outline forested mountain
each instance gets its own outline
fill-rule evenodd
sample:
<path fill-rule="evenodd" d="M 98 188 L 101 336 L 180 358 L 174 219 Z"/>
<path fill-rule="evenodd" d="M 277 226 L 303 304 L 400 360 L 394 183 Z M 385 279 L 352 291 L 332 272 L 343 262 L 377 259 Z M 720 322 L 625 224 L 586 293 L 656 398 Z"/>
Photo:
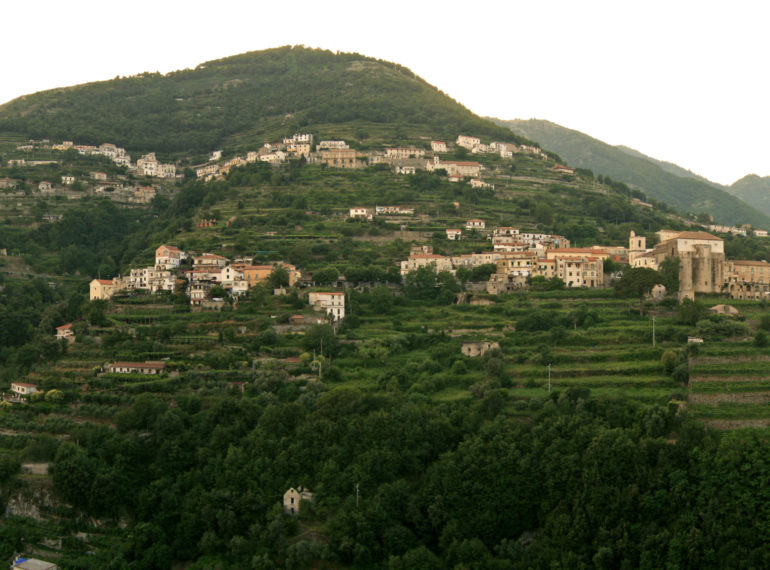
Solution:
<path fill-rule="evenodd" d="M 504 140 L 517 140 L 510 131 L 480 118 L 400 65 L 377 60 L 360 55 L 297 47 L 281 47 L 203 63 L 195 68 L 166 74 L 152 73 L 42 92 L 19 98 L 0 107 L 0 133 L 19 133 L 28 138 L 77 141 L 83 144 L 97 144 L 109 141 L 131 150 L 150 150 L 165 153 L 205 152 L 248 138 L 251 143 L 325 124 L 335 124 L 340 134 L 375 135 L 381 127 L 397 138 L 419 129 L 453 140 L 458 134 L 469 132 Z"/>
<path fill-rule="evenodd" d="M 762 177 L 752 174 L 744 177 L 725 189 L 726 191 L 766 214 L 770 215 L 770 177 Z"/>
<path fill-rule="evenodd" d="M 722 187 L 690 173 L 672 165 L 663 167 L 660 162 L 624 147 L 614 147 L 577 131 L 565 128 L 550 122 L 533 119 L 529 120 L 495 121 L 499 124 L 508 126 L 516 133 L 536 141 L 544 147 L 556 152 L 573 166 L 590 169 L 596 174 L 607 175 L 641 190 L 651 197 L 664 202 L 684 212 L 703 213 L 711 214 L 717 222 L 729 224 L 749 223 L 759 228 L 770 228 L 770 217 L 767 210 L 761 211 L 756 203 L 742 201 L 738 193 L 729 193 Z"/>

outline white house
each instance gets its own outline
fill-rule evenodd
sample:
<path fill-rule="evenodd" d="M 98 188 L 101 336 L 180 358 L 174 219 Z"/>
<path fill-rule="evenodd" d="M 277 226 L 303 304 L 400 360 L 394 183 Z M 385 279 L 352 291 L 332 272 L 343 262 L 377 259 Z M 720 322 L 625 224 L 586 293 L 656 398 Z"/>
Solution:
<path fill-rule="evenodd" d="M 485 229 L 485 224 L 484 220 L 478 219 L 471 219 L 466 222 L 465 228 L 468 230 L 481 230 Z"/>
<path fill-rule="evenodd" d="M 154 375 L 161 374 L 165 369 L 165 362 L 159 361 L 147 361 L 143 362 L 116 362 L 108 364 L 105 366 L 107 373 L 113 373 L 132 374 L 136 373 L 141 374 Z"/>
<path fill-rule="evenodd" d="M 494 189 L 494 186 L 486 182 L 485 182 L 478 178 L 471 178 L 470 183 L 471 187 L 476 188 L 489 188 Z"/>
<path fill-rule="evenodd" d="M 56 328 L 56 339 L 58 340 L 65 339 L 69 342 L 74 342 L 75 338 L 74 333 L 72 329 L 72 323 L 68 323 Z"/>
<path fill-rule="evenodd" d="M 480 139 L 477 137 L 463 135 L 459 135 L 456 142 L 457 145 L 467 149 L 471 150 L 480 145 Z"/>
<path fill-rule="evenodd" d="M 358 207 L 354 207 L 349 209 L 349 218 L 363 218 L 369 220 L 373 220 L 373 213 L 372 209 L 368 208 Z"/>
<path fill-rule="evenodd" d="M 309 295 L 309 303 L 316 310 L 323 310 L 335 321 L 343 320 L 345 316 L 345 297 L 343 292 L 311 292 Z"/>
<path fill-rule="evenodd" d="M 447 146 L 445 142 L 443 141 L 431 141 L 431 148 L 433 152 L 440 153 L 444 153 L 448 151 Z"/>
<path fill-rule="evenodd" d="M 419 158 L 423 158 L 426 150 L 414 147 L 395 147 L 385 149 L 385 156 L 390 159 L 400 159 Z"/>
<path fill-rule="evenodd" d="M 461 239 L 462 235 L 462 230 L 460 229 L 446 229 L 446 233 L 447 239 L 452 240 L 457 240 Z"/>
<path fill-rule="evenodd" d="M 24 396 L 36 393 L 38 389 L 37 385 L 31 383 L 21 382 L 13 382 L 11 385 L 11 391 L 19 395 Z"/>
<path fill-rule="evenodd" d="M 179 266 L 182 260 L 186 257 L 185 253 L 175 246 L 165 245 L 166 244 L 157 247 L 155 254 L 155 267 L 158 269 L 170 270 Z"/>
<path fill-rule="evenodd" d="M 176 166 L 172 164 L 164 164 L 159 162 L 156 157 L 155 153 L 150 153 L 137 160 L 137 173 L 144 176 L 164 178 L 174 178 L 176 174 Z"/>

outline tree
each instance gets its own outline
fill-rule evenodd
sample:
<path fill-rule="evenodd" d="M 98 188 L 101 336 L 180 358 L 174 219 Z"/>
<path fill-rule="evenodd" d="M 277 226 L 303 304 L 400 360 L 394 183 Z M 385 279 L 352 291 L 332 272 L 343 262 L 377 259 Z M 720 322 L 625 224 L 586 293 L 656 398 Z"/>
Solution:
<path fill-rule="evenodd" d="M 662 281 L 661 282 L 666 288 L 668 292 L 674 292 L 679 290 L 679 277 L 680 259 L 677 257 L 666 257 L 661 263 L 658 270 L 661 276 Z"/>
<path fill-rule="evenodd" d="M 464 286 L 467 281 L 471 278 L 472 272 L 466 266 L 461 266 L 456 270 L 455 275 L 456 279 Z"/>
<path fill-rule="evenodd" d="M 313 273 L 313 280 L 316 284 L 323 285 L 327 285 L 337 280 L 339 276 L 339 272 L 337 268 L 333 266 L 328 266 Z"/>
<path fill-rule="evenodd" d="M 550 225 L 553 221 L 553 208 L 546 202 L 539 202 L 536 207 L 535 212 L 535 217 L 538 222 L 543 224 Z"/>
<path fill-rule="evenodd" d="M 331 356 L 335 356 L 338 349 L 338 343 L 333 329 L 330 325 L 320 324 L 311 326 L 304 336 L 302 343 L 305 350 L 309 352 L 315 351 L 319 354 Z"/>
<path fill-rule="evenodd" d="M 288 286 L 290 283 L 288 270 L 282 266 L 276 266 L 268 276 L 267 280 L 271 288 L 276 289 Z"/>
<path fill-rule="evenodd" d="M 384 314 L 388 312 L 392 306 L 393 302 L 393 296 L 389 288 L 385 286 L 374 287 L 370 292 L 369 295 L 370 306 L 375 313 Z"/>
<path fill-rule="evenodd" d="M 640 302 L 640 315 L 644 315 L 644 297 L 649 294 L 653 286 L 661 281 L 661 278 L 657 271 L 647 268 L 642 267 L 636 268 L 627 267 L 623 272 L 622 276 L 614 285 L 615 294 L 622 297 L 637 296 Z"/>
<path fill-rule="evenodd" d="M 677 322 L 681 324 L 693 326 L 697 324 L 697 322 L 708 316 L 708 310 L 704 304 L 687 298 L 683 299 L 678 308 Z"/>

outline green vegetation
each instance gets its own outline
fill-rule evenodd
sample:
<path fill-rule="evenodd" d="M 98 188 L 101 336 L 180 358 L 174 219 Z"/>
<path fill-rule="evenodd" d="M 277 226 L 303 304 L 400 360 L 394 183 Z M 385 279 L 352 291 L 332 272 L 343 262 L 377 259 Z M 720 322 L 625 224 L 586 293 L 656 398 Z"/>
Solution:
<path fill-rule="evenodd" d="M 598 175 L 608 176 L 644 193 L 651 198 L 664 202 L 680 211 L 694 214 L 703 213 L 709 214 L 720 223 L 731 224 L 751 224 L 759 228 L 770 228 L 770 211 L 757 201 L 741 200 L 746 195 L 679 171 L 674 172 L 652 159 L 621 147 L 614 147 L 583 134 L 546 121 L 532 119 L 508 121 L 496 120 L 498 124 L 509 127 L 516 133 L 536 141 L 546 148 L 553 150 L 575 167 L 587 169 Z"/>
<path fill-rule="evenodd" d="M 202 63 L 193 69 L 164 74 L 153 73 L 37 93 L 0 106 L 0 133 L 21 134 L 30 139 L 75 140 L 82 144 L 99 144 L 108 140 L 131 151 L 154 151 L 164 154 L 204 154 L 218 147 L 233 148 L 274 140 L 300 130 L 321 133 L 328 138 L 354 138 L 365 143 L 386 137 L 390 140 L 409 139 L 425 133 L 453 140 L 459 134 L 468 132 L 501 140 L 522 141 L 508 130 L 481 119 L 403 67 L 357 54 L 336 54 L 329 51 L 289 46 Z"/>
<path fill-rule="evenodd" d="M 742 200 L 762 212 L 766 214 L 770 215 L 770 200 L 768 194 L 770 179 L 767 177 L 762 177 L 752 174 L 746 176 L 735 182 L 731 186 L 726 187 L 726 191 Z"/>
<path fill-rule="evenodd" d="M 380 165 L 345 171 L 296 160 L 275 168 L 261 162 L 233 169 L 225 179 L 202 184 L 189 175 L 149 206 L 118 206 L 108 200 L 43 198 L 33 192 L 36 182 L 92 165 L 69 153 L 56 165 L 0 168 L 0 176 L 22 181 L 22 189 L 0 194 L 0 244 L 10 255 L 0 257 L 0 390 L 8 395 L 12 382 L 35 383 L 39 392 L 0 404 L 0 558 L 26 551 L 69 568 L 652 568 L 766 567 L 768 436 L 760 429 L 712 430 L 770 425 L 770 386 L 765 377 L 770 312 L 766 303 L 735 301 L 740 317 L 713 316 L 708 309 L 724 298 L 652 302 L 645 295 L 657 281 L 675 290 L 676 264 L 668 261 L 659 273 L 607 263 L 608 272 L 622 272 L 615 288 L 572 290 L 560 280 L 533 279 L 531 288 L 501 295 L 480 294 L 495 268 L 489 264 L 453 273 L 419 269 L 402 278 L 398 265 L 414 244 L 450 256 L 489 250 L 486 234 L 469 231 L 460 242 L 447 240 L 443 231 L 477 217 L 494 226 L 565 235 L 576 246 L 625 244 L 631 228 L 651 239 L 660 227 L 685 228 L 669 207 L 631 205 L 643 193 L 585 170 L 563 176 L 552 169 L 558 157 L 477 155 L 493 191 L 425 172 L 399 177 Z M 503 139 L 500 129 L 467 113 L 401 68 L 362 57 L 283 47 L 264 54 L 247 54 L 163 77 L 151 75 L 30 96 L 27 116 L 0 116 L 1 128 L 45 129 L 85 142 L 113 142 L 172 153 L 211 151 L 208 145 L 253 148 L 255 136 L 276 137 L 305 129 L 364 148 L 451 138 L 459 132 Z M 283 261 L 297 266 L 308 280 L 293 288 L 283 268 L 236 300 L 220 285 L 212 295 L 224 299 L 217 309 L 192 307 L 185 293 L 122 292 L 108 301 L 87 301 L 88 281 L 152 264 L 154 249 L 162 243 L 262 264 Z M 307 293 L 335 286 L 344 280 L 346 319 L 334 324 L 307 305 Z M 379 204 L 413 207 L 415 215 L 349 220 L 348 208 Z M 159 374 L 105 373 L 104 364 L 117 361 L 161 361 Z M 283 512 L 284 491 L 301 485 L 315 493 L 296 517 Z M 97 116 L 88 135 L 89 109 L 112 112 L 108 89 L 126 101 L 114 122 Z M 734 240 L 726 248 L 770 257 L 761 240 Z M 55 327 L 72 322 L 75 342 L 54 340 Z M 488 342 L 480 356 L 464 356 L 464 344 Z M 6 131 L 0 138 L 13 155 L 18 136 Z M 147 114 L 159 122 L 134 121 L 132 113 Z"/>

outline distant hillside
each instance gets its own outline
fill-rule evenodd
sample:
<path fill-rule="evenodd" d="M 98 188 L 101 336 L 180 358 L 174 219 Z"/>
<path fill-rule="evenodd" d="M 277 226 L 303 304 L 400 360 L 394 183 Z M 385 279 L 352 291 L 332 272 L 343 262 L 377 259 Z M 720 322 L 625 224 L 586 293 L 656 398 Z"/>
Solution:
<path fill-rule="evenodd" d="M 647 160 L 657 165 L 664 170 L 679 177 L 691 178 L 713 186 L 722 190 L 727 190 L 724 186 L 711 181 L 706 178 L 673 163 L 656 159 L 648 156 L 632 148 L 617 144 L 616 148 L 630 155 Z"/>
<path fill-rule="evenodd" d="M 707 213 L 713 215 L 715 220 L 729 224 L 749 223 L 760 228 L 770 228 L 770 211 L 762 211 L 738 199 L 718 186 L 673 165 L 664 166 L 659 162 L 630 149 L 611 146 L 577 131 L 568 129 L 547 121 L 537 120 L 494 120 L 499 124 L 507 126 L 516 133 L 536 141 L 542 146 L 557 153 L 572 166 L 590 169 L 596 174 L 606 175 L 640 189 L 651 197 L 669 204 L 682 212 Z"/>
<path fill-rule="evenodd" d="M 726 191 L 766 214 L 770 215 L 770 177 L 761 177 L 752 173 L 737 181 L 731 186 L 726 188 Z"/>
<path fill-rule="evenodd" d="M 461 133 L 512 141 L 518 140 L 510 131 L 477 116 L 402 66 L 354 54 L 336 54 L 329 51 L 296 47 L 281 47 L 207 62 L 193 69 L 166 74 L 152 73 L 42 92 L 21 97 L 0 107 L 0 134 L 22 134 L 28 138 L 76 141 L 91 144 L 111 141 L 130 150 L 154 150 L 162 153 L 204 152 L 229 144 L 261 142 L 265 139 L 320 125 L 346 125 L 362 140 L 384 127 L 391 138 L 406 138 L 416 134 L 453 139 Z"/>

